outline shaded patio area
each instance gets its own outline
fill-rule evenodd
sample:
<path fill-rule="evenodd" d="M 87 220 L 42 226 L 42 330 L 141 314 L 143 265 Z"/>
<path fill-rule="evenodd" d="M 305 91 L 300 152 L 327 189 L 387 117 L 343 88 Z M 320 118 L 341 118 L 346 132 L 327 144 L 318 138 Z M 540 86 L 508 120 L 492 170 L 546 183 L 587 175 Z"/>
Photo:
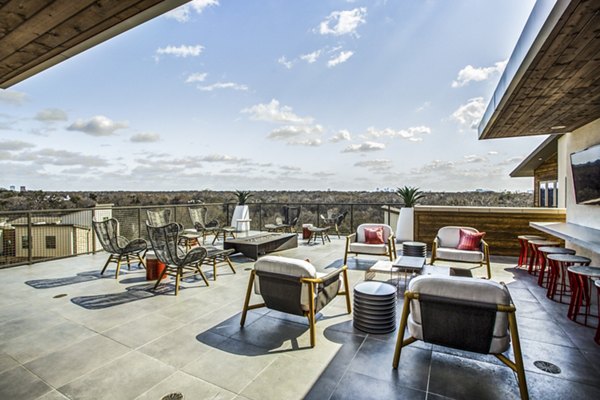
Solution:
<path fill-rule="evenodd" d="M 118 280 L 114 280 L 114 264 L 103 277 L 98 274 L 106 258 L 105 252 L 1 270 L 4 294 L 0 299 L 0 399 L 160 399 L 171 392 L 180 392 L 188 399 L 361 399 L 402 398 L 413 399 L 518 398 L 518 389 L 514 373 L 493 357 L 467 353 L 417 342 L 404 349 L 398 371 L 391 369 L 397 331 L 386 335 L 366 334 L 352 328 L 352 315 L 346 314 L 344 299 L 338 298 L 324 309 L 317 324 L 317 345 L 311 350 L 307 319 L 262 309 L 250 311 L 244 329 L 240 329 L 239 320 L 252 261 L 242 256 L 233 257 L 237 273 L 221 267 L 215 282 L 210 268 L 204 268 L 209 278 L 209 288 L 200 280 L 186 280 L 178 296 L 174 297 L 172 285 L 164 284 L 155 292 L 142 269 L 122 270 Z M 574 398 L 600 398 L 599 346 L 593 342 L 594 329 L 574 323 L 566 318 L 568 305 L 549 301 L 532 276 L 521 270 L 515 271 L 516 258 L 492 258 L 493 279 L 507 283 L 515 303 L 530 396 L 534 399 Z M 286 250 L 277 254 L 310 260 L 321 272 L 341 264 L 345 241 L 331 236 L 332 243 L 307 245 L 301 240 L 297 249 Z M 364 272 L 376 259 L 362 255 L 358 260 L 349 260 L 350 286 L 364 280 Z M 560 367 L 559 374 L 544 372 L 533 365 L 534 361 L 546 361 Z M 474 271 L 477 276 L 484 276 L 482 268 Z"/>

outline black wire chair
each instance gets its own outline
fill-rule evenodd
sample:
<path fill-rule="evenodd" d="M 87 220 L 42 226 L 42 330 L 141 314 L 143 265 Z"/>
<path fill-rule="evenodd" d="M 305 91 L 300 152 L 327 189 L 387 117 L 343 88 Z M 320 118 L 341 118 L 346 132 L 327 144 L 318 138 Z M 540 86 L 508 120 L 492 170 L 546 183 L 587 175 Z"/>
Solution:
<path fill-rule="evenodd" d="M 185 248 L 178 245 L 180 239 L 179 235 L 181 231 L 180 226 L 176 223 L 171 223 L 164 226 L 152 227 L 148 221 L 147 226 L 148 235 L 156 256 L 159 261 L 165 264 L 165 268 L 157 279 L 154 289 L 156 289 L 165 275 L 173 276 L 176 278 L 175 289 L 175 295 L 178 294 L 181 279 L 186 276 L 200 275 L 207 286 L 209 285 L 208 281 L 200 268 L 207 254 L 207 250 L 202 247 L 196 247 L 186 252 Z"/>
<path fill-rule="evenodd" d="M 113 218 L 102 221 L 92 220 L 93 228 L 104 250 L 110 254 L 101 272 L 101 276 L 105 272 L 109 263 L 113 262 L 117 263 L 115 274 L 115 278 L 118 278 L 121 263 L 124 258 L 130 270 L 131 266 L 131 262 L 137 261 L 139 265 L 146 267 L 144 257 L 147 250 L 147 242 L 143 239 L 138 238 L 130 241 L 126 238 L 119 235 L 119 223 L 116 219 Z"/>

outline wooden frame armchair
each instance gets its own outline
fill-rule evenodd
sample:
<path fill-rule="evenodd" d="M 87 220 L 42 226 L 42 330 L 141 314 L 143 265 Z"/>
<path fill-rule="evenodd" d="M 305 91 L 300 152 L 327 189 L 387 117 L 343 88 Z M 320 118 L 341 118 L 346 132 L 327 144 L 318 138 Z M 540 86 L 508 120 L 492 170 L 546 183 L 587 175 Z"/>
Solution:
<path fill-rule="evenodd" d="M 351 307 L 348 282 L 347 269 L 345 265 L 327 274 L 319 274 L 313 265 L 306 261 L 284 257 L 272 256 L 265 256 L 256 262 L 250 276 L 240 323 L 243 329 L 248 310 L 264 307 L 290 314 L 308 317 L 310 329 L 310 341 L 311 347 L 315 347 L 316 337 L 315 326 L 317 313 L 338 295 L 345 295 L 347 311 L 351 314 Z M 250 299 L 253 288 L 255 293 L 260 295 L 265 302 L 249 305 Z M 340 275 L 343 280 L 344 291 L 340 291 Z"/>
<path fill-rule="evenodd" d="M 396 250 L 394 236 L 393 232 L 390 226 L 385 224 L 362 224 L 357 227 L 356 232 L 346 237 L 346 242 L 344 258 L 344 264 L 347 263 L 348 254 L 351 253 L 356 255 L 361 254 L 384 256 L 388 257 L 390 261 L 393 261 L 396 256 Z M 381 227 L 383 230 L 383 244 L 373 244 L 367 243 L 366 236 L 366 229 L 376 229 Z"/>
<path fill-rule="evenodd" d="M 209 285 L 208 281 L 200 268 L 207 254 L 207 250 L 202 247 L 196 247 L 186 252 L 183 247 L 178 245 L 180 240 L 179 235 L 181 231 L 180 226 L 176 223 L 171 223 L 167 225 L 156 227 L 152 226 L 147 222 L 147 231 L 155 254 L 159 261 L 165 264 L 165 268 L 157 279 L 154 289 L 156 289 L 165 275 L 173 276 L 176 278 L 175 295 L 178 294 L 181 279 L 185 276 L 199 274 L 207 286 Z"/>
<path fill-rule="evenodd" d="M 478 264 L 480 268 L 486 265 L 487 278 L 491 280 L 491 269 L 489 251 L 489 246 L 482 238 L 478 250 L 459 250 L 458 247 L 460 240 L 460 229 L 475 233 L 480 233 L 477 229 L 471 227 L 453 226 L 446 226 L 439 229 L 436 237 L 433 241 L 431 259 L 431 266 L 437 260 L 449 261 L 461 263 Z"/>
<path fill-rule="evenodd" d="M 117 263 L 115 274 L 115 278 L 118 278 L 121 262 L 125 259 L 129 269 L 132 261 L 138 261 L 138 266 L 142 265 L 146 268 L 144 259 L 147 249 L 147 242 L 143 239 L 138 238 L 130 241 L 126 238 L 119 235 L 119 223 L 116 219 L 113 218 L 102 221 L 92 220 L 93 228 L 104 250 L 110 254 L 101 272 L 101 276 L 105 271 L 109 263 L 113 262 Z"/>
<path fill-rule="evenodd" d="M 492 281 L 460 277 L 426 275 L 417 277 L 410 281 L 408 289 L 405 293 L 403 308 L 393 361 L 393 368 L 398 369 L 402 348 L 418 340 L 461 350 L 493 355 L 516 373 L 521 399 L 529 399 L 515 313 L 516 309 L 506 286 Z M 511 345 L 511 339 L 515 361 L 511 360 L 504 355 Z M 405 339 L 404 334 L 407 327 L 410 336 Z"/>

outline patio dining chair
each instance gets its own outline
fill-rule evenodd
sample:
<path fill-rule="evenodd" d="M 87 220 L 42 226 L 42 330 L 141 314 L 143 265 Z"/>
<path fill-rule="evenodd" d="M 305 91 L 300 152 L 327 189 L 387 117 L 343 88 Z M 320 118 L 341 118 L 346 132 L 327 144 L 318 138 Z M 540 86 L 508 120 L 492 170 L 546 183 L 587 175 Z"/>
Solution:
<path fill-rule="evenodd" d="M 264 256 L 256 262 L 250 276 L 240 323 L 243 329 L 248 310 L 264 307 L 285 313 L 307 317 L 310 328 L 310 345 L 314 348 L 316 340 L 316 314 L 339 294 L 346 296 L 346 307 L 349 314 L 351 311 L 351 307 L 348 286 L 347 268 L 345 265 L 328 273 L 318 273 L 313 265 L 307 261 L 277 256 Z M 263 303 L 249 304 L 252 292 L 262 297 Z M 341 286 L 342 280 L 344 290 L 340 290 Z"/>
<path fill-rule="evenodd" d="M 156 289 L 165 275 L 173 276 L 176 278 L 175 287 L 175 295 L 178 294 L 181 279 L 185 276 L 190 276 L 199 275 L 208 287 L 208 281 L 200 268 L 207 254 L 207 250 L 202 247 L 196 247 L 186 252 L 185 247 L 179 246 L 179 236 L 181 231 L 180 226 L 176 223 L 172 223 L 159 227 L 151 226 L 148 221 L 146 224 L 149 238 L 156 256 L 161 263 L 165 264 L 165 268 L 157 279 L 154 289 Z"/>
<path fill-rule="evenodd" d="M 192 223 L 195 229 L 202 237 L 202 243 L 204 244 L 206 236 L 211 235 L 217 235 L 220 229 L 218 220 L 207 221 L 208 212 L 208 208 L 204 206 L 199 207 L 192 207 L 188 208 L 189 215 Z"/>
<path fill-rule="evenodd" d="M 509 291 L 505 285 L 489 280 L 474 279 L 465 277 L 430 275 L 424 275 L 412 279 L 406 291 L 393 361 L 393 368 L 398 369 L 402 348 L 418 340 L 438 345 L 471 352 L 493 355 L 516 373 L 521 399 L 528 399 L 528 393 L 515 313 L 517 309 L 512 302 Z M 512 341 L 514 361 L 503 354 L 509 350 Z M 405 339 L 405 331 L 408 326 L 409 337 Z"/>
<path fill-rule="evenodd" d="M 348 211 L 344 211 L 343 213 L 330 215 L 329 212 L 327 217 L 321 214 L 320 217 L 323 221 L 326 226 L 334 225 L 338 238 L 340 238 L 340 235 L 339 228 L 348 214 Z"/>
<path fill-rule="evenodd" d="M 131 262 L 138 261 L 138 266 L 142 265 L 146 268 L 144 258 L 147 248 L 147 242 L 143 239 L 138 238 L 130 241 L 126 238 L 119 235 L 119 224 L 116 219 L 113 218 L 102 221 L 92 220 L 93 228 L 100 243 L 109 256 L 101 272 L 101 276 L 105 272 L 109 263 L 114 262 L 117 264 L 114 278 L 118 278 L 121 264 L 124 258 L 130 270 Z"/>
<path fill-rule="evenodd" d="M 291 233 L 295 232 L 295 228 L 298 222 L 301 211 L 301 206 L 284 206 L 282 210 L 283 218 L 277 217 L 274 224 L 266 224 L 264 227 L 266 231 L 273 232 L 287 232 Z"/>

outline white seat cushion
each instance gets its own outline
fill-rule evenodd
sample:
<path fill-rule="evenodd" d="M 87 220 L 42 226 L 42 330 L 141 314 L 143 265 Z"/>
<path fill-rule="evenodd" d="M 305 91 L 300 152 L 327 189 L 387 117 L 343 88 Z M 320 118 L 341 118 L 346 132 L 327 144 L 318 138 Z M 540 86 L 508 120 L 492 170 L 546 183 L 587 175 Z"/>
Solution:
<path fill-rule="evenodd" d="M 417 277 L 410 281 L 408 291 L 442 297 L 474 302 L 507 305 L 511 304 L 510 295 L 507 288 L 494 281 L 460 277 L 426 275 Z M 495 354 L 504 352 L 508 349 L 510 342 L 507 313 L 497 313 L 493 334 L 493 338 L 490 347 L 489 353 Z M 423 333 L 419 300 L 411 300 L 411 313 L 408 320 L 408 326 L 411 336 L 423 340 Z"/>
<path fill-rule="evenodd" d="M 356 253 L 370 254 L 379 255 L 387 255 L 387 244 L 370 244 L 355 242 L 349 244 L 349 252 Z"/>
<path fill-rule="evenodd" d="M 436 249 L 436 259 L 441 259 L 453 261 L 466 262 L 471 262 L 473 263 L 482 262 L 484 258 L 484 253 L 480 251 L 463 250 L 459 250 L 454 248 L 448 248 L 442 247 Z"/>
<path fill-rule="evenodd" d="M 278 256 L 264 256 L 257 261 L 254 265 L 255 270 L 292 276 L 300 278 L 302 277 L 317 278 L 317 273 L 315 267 L 310 263 L 304 260 Z M 307 285 L 303 285 L 301 295 L 301 302 L 304 307 L 308 307 L 309 292 Z M 256 294 L 260 294 L 260 279 L 257 275 L 254 284 L 254 289 Z"/>

